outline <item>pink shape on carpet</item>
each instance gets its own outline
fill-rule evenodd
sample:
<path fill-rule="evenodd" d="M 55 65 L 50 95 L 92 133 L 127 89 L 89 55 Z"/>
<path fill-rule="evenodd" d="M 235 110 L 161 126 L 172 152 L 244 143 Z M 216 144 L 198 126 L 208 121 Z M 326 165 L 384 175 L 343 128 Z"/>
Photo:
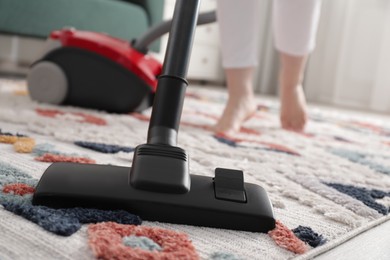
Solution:
<path fill-rule="evenodd" d="M 212 126 L 210 125 L 201 124 L 189 122 L 183 122 L 183 120 L 180 124 L 180 125 L 185 126 L 191 127 L 198 128 L 208 131 L 212 131 Z"/>
<path fill-rule="evenodd" d="M 277 245 L 290 251 L 297 254 L 302 254 L 308 251 L 308 246 L 295 235 L 290 229 L 283 225 L 280 221 L 276 221 L 276 225 L 275 229 L 272 230 L 268 232 L 268 233 L 273 240 L 274 240 Z"/>
<path fill-rule="evenodd" d="M 299 156 L 301 155 L 297 152 L 285 146 L 273 143 L 267 142 L 244 138 L 236 138 L 232 136 L 221 133 L 219 133 L 215 136 L 219 137 L 238 143 L 244 142 L 251 143 L 259 144 L 267 147 L 267 148 L 286 153 L 297 156 Z"/>
<path fill-rule="evenodd" d="M 141 121 L 149 122 L 150 118 L 150 117 L 140 113 L 130 113 L 131 116 Z"/>
<path fill-rule="evenodd" d="M 180 125 L 203 129 L 204 130 L 209 131 L 213 131 L 213 126 L 211 125 L 200 124 L 191 122 L 187 122 L 181 121 Z M 240 132 L 247 134 L 256 135 L 258 136 L 262 134 L 258 131 L 244 127 L 241 127 Z M 146 121 L 147 123 L 150 119 L 150 117 L 139 113 L 131 113 L 130 115 L 141 121 Z M 210 118 L 215 120 L 218 119 L 216 116 L 201 112 L 198 111 L 194 113 L 205 117 Z"/>
<path fill-rule="evenodd" d="M 262 134 L 259 131 L 245 127 L 241 127 L 240 130 L 241 133 L 249 134 L 254 135 L 260 136 Z"/>
<path fill-rule="evenodd" d="M 195 111 L 194 113 L 197 115 L 203 116 L 210 119 L 218 120 L 219 118 L 219 116 L 214 115 L 210 114 L 200 111 Z"/>
<path fill-rule="evenodd" d="M 37 108 L 36 111 L 39 115 L 47 117 L 55 118 L 58 115 L 63 115 L 64 113 L 64 112 L 56 110 L 43 109 Z"/>
<path fill-rule="evenodd" d="M 88 123 L 98 125 L 107 125 L 107 123 L 104 119 L 91 115 L 79 112 L 72 112 L 70 113 L 57 110 L 45 109 L 43 109 L 37 108 L 36 111 L 39 115 L 52 118 L 55 118 L 60 115 L 70 114 L 81 117 L 82 119 L 78 121 L 84 123 Z"/>
<path fill-rule="evenodd" d="M 364 122 L 354 121 L 349 122 L 352 123 L 354 125 L 368 129 L 380 134 L 384 132 L 384 129 L 381 127 L 370 123 Z"/>
<path fill-rule="evenodd" d="M 103 119 L 92 115 L 84 114 L 86 113 L 81 113 L 77 112 L 79 113 L 72 113 L 72 114 L 83 117 L 83 121 L 82 122 L 98 125 L 107 125 L 107 122 Z"/>
<path fill-rule="evenodd" d="M 61 155 L 47 153 L 42 156 L 38 157 L 35 158 L 35 160 L 42 162 L 69 162 L 78 163 L 91 164 L 95 164 L 96 162 L 95 160 L 83 157 L 77 157 Z"/>
<path fill-rule="evenodd" d="M 300 154 L 289 148 L 285 147 L 285 146 L 273 143 L 265 142 L 259 142 L 257 143 L 262 144 L 267 146 L 271 149 L 273 149 L 279 151 L 285 152 L 296 156 L 300 156 Z"/>
<path fill-rule="evenodd" d="M 6 193 L 12 193 L 16 195 L 20 195 L 22 196 L 26 194 L 31 194 L 35 192 L 35 188 L 26 184 L 22 183 L 12 183 L 14 184 L 9 184 L 4 186 L 3 188 L 3 192 Z"/>
<path fill-rule="evenodd" d="M 158 260 L 181 259 L 189 260 L 200 259 L 194 247 L 186 234 L 160 228 L 143 226 L 127 225 L 118 224 L 113 222 L 104 222 L 106 223 L 93 224 L 89 225 L 88 230 L 89 244 L 96 257 L 99 259 L 115 259 L 120 260 L 128 259 L 141 260 L 145 259 Z M 133 248 L 123 245 L 122 238 L 131 235 L 147 237 L 162 247 L 162 251 L 149 251 L 138 248 Z"/>
<path fill-rule="evenodd" d="M 202 96 L 199 95 L 195 93 L 187 92 L 186 92 L 185 96 L 191 98 L 198 100 L 203 100 Z"/>

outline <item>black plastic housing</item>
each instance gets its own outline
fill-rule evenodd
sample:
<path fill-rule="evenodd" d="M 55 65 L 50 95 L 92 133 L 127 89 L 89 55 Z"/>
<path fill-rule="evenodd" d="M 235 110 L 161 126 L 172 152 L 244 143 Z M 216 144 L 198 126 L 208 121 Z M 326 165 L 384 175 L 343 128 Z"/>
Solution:
<path fill-rule="evenodd" d="M 191 189 L 188 193 L 180 194 L 161 193 L 137 189 L 128 184 L 128 179 L 130 168 L 106 165 L 93 165 L 69 163 L 54 163 L 45 171 L 36 188 L 33 198 L 33 205 L 43 205 L 56 208 L 73 207 L 79 206 L 106 209 L 123 209 L 138 215 L 145 220 L 229 229 L 258 232 L 267 232 L 275 227 L 272 206 L 265 190 L 257 185 L 244 183 L 247 200 L 246 203 L 237 202 L 221 199 L 216 199 L 214 189 L 214 180 L 210 177 L 191 175 Z"/>
<path fill-rule="evenodd" d="M 171 193 L 186 193 L 190 191 L 189 159 L 187 154 L 182 148 L 165 145 L 160 145 L 144 144 L 136 147 L 134 152 L 133 163 L 130 173 L 130 183 L 134 188 L 158 192 Z"/>

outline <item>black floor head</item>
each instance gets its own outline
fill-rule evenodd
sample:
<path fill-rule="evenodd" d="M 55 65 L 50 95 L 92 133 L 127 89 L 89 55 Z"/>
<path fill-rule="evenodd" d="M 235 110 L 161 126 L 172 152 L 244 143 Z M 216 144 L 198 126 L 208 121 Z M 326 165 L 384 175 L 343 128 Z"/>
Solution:
<path fill-rule="evenodd" d="M 258 232 L 267 232 L 275 227 L 275 221 L 272 206 L 265 190 L 260 186 L 247 183 L 243 183 L 246 201 L 234 201 L 224 198 L 216 198 L 215 185 L 214 178 L 196 175 L 191 175 L 191 188 L 189 192 L 181 194 L 162 193 L 136 189 L 129 185 L 128 178 L 131 168 L 105 165 L 92 165 L 68 163 L 55 163 L 48 168 L 40 180 L 33 198 L 33 205 L 44 205 L 57 208 L 66 207 L 92 207 L 104 209 L 123 209 L 138 215 L 145 220 L 219 228 Z"/>

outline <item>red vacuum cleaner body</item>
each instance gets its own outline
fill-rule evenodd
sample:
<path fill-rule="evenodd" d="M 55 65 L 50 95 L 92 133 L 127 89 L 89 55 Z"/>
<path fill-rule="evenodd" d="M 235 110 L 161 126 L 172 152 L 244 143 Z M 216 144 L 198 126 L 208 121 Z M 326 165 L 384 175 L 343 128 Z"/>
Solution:
<path fill-rule="evenodd" d="M 28 85 L 31 98 L 40 102 L 85 107 L 117 113 L 125 113 L 144 110 L 152 105 L 153 99 L 157 84 L 157 77 L 161 74 L 162 64 L 150 55 L 138 51 L 131 47 L 131 42 L 112 37 L 106 34 L 72 29 L 62 29 L 64 30 L 53 31 L 47 41 L 46 47 L 40 59 L 33 63 L 28 75 Z"/>

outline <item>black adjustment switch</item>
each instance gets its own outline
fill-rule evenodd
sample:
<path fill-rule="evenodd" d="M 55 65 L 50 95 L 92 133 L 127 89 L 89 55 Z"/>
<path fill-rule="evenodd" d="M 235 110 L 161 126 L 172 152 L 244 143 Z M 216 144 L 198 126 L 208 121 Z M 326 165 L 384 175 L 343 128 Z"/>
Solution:
<path fill-rule="evenodd" d="M 244 188 L 244 179 L 243 172 L 239 170 L 226 169 L 222 168 L 215 168 L 214 188 L 215 194 L 216 199 L 232 201 L 236 202 L 245 203 L 246 201 L 246 196 Z"/>

